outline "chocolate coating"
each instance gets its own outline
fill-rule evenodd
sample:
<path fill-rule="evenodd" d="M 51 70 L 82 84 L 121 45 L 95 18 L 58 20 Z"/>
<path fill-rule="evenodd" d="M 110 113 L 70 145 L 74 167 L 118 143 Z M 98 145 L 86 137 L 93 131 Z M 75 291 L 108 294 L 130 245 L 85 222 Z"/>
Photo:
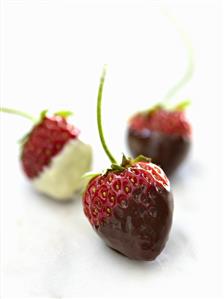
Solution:
<path fill-rule="evenodd" d="M 100 237 L 103 239 L 108 246 L 118 251 L 124 255 L 132 259 L 152 261 L 159 255 L 165 246 L 172 223 L 173 205 L 173 198 L 170 192 L 163 188 L 159 188 L 154 184 L 151 188 L 149 193 L 144 193 L 141 186 L 135 190 L 133 194 L 124 207 L 118 206 L 115 207 L 111 216 L 105 219 L 105 220 L 99 227 L 95 228 Z"/>
<path fill-rule="evenodd" d="M 171 134 L 169 135 L 164 133 L 151 131 L 147 129 L 138 132 L 130 128 L 129 127 L 128 132 L 127 141 L 132 155 L 135 157 L 141 154 L 150 157 L 152 160 L 152 162 L 160 166 L 168 176 L 172 175 L 176 170 L 180 164 L 184 161 L 190 149 L 191 143 L 190 137 L 178 135 Z"/>

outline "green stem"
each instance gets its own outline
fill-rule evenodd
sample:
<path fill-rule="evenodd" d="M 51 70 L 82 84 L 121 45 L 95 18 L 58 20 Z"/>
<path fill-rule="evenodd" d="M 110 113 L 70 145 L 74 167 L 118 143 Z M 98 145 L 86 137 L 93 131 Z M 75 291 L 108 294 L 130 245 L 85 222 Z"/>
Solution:
<path fill-rule="evenodd" d="M 106 72 L 106 66 L 104 66 L 101 77 L 98 91 L 97 106 L 97 122 L 100 139 L 104 150 L 111 162 L 117 164 L 116 160 L 115 159 L 108 148 L 105 141 L 103 132 L 102 123 L 101 109 L 102 103 L 102 95 L 105 78 Z"/>
<path fill-rule="evenodd" d="M 168 91 L 164 98 L 164 101 L 168 101 L 169 99 L 173 98 L 176 93 L 191 79 L 194 71 L 194 58 L 192 45 L 189 37 L 185 31 L 177 21 L 167 10 L 163 9 L 163 12 L 165 16 L 169 18 L 169 20 L 173 23 L 177 30 L 184 44 L 187 51 L 188 61 L 188 65 L 186 70 L 184 74 L 180 80 Z"/>
<path fill-rule="evenodd" d="M 8 108 L 0 107 L 0 112 L 8 113 L 18 115 L 26 118 L 30 120 L 34 123 L 36 122 L 36 119 L 32 116 L 24 112 L 13 109 Z"/>

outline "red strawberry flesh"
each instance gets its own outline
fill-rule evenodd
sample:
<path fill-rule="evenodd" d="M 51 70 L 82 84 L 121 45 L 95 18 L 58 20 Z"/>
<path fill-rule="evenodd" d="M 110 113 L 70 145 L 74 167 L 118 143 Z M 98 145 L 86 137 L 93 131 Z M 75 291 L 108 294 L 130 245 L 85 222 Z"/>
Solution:
<path fill-rule="evenodd" d="M 155 109 L 150 112 L 139 113 L 133 116 L 130 121 L 128 131 L 128 144 L 132 155 L 135 156 L 142 155 L 150 157 L 154 163 L 162 167 L 162 168 L 168 176 L 172 175 L 179 166 L 185 159 L 189 152 L 191 143 L 191 127 L 185 116 L 184 111 L 174 110 L 167 110 L 160 108 Z"/>
<path fill-rule="evenodd" d="M 173 110 L 171 111 L 163 109 L 155 109 L 157 110 L 147 113 L 140 113 L 135 115 L 130 121 L 130 128 L 136 131 L 141 131 L 147 129 L 151 131 L 160 132 L 165 134 L 172 135 L 191 136 L 191 128 L 187 120 L 186 120 L 184 112 L 182 111 Z"/>
<path fill-rule="evenodd" d="M 32 179 L 36 177 L 43 171 L 44 167 L 49 165 L 53 157 L 57 155 L 69 141 L 76 138 L 79 133 L 78 129 L 73 126 L 69 124 L 65 118 L 60 116 L 54 116 L 52 117 L 44 117 L 42 121 L 34 127 L 28 136 L 27 140 L 23 146 L 21 159 L 23 168 L 27 176 Z"/>

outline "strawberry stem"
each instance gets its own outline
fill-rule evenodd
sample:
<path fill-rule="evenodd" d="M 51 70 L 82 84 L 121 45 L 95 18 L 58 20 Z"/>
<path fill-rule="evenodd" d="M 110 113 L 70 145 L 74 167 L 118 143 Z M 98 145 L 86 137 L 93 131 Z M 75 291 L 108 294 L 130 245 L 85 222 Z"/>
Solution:
<path fill-rule="evenodd" d="M 30 120 L 34 123 L 36 122 L 36 119 L 32 116 L 27 113 L 17 110 L 9 108 L 1 107 L 0 108 L 0 112 L 8 113 L 17 115 L 21 116 Z"/>
<path fill-rule="evenodd" d="M 117 164 L 117 163 L 106 144 L 103 132 L 102 121 L 101 111 L 102 101 L 102 95 L 105 78 L 106 72 L 106 66 L 104 66 L 102 73 L 98 90 L 97 107 L 97 120 L 98 130 L 100 138 L 101 143 L 106 154 L 110 160 L 112 164 Z"/>
<path fill-rule="evenodd" d="M 186 32 L 175 18 L 166 10 L 162 11 L 167 18 L 171 21 L 176 28 L 185 46 L 187 53 L 188 59 L 188 63 L 187 68 L 184 74 L 180 80 L 168 91 L 164 98 L 164 102 L 168 101 L 169 99 L 173 98 L 176 93 L 191 79 L 194 71 L 194 59 L 193 50 L 190 38 Z"/>

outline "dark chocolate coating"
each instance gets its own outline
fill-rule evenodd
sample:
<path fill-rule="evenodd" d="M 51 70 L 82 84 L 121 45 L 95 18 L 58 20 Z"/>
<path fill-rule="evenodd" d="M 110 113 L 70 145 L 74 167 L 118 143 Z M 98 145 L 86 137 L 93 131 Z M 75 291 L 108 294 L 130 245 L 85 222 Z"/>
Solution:
<path fill-rule="evenodd" d="M 104 221 L 96 230 L 99 235 L 105 242 L 108 246 L 116 250 L 126 256 L 132 259 L 150 261 L 155 259 L 161 252 L 165 246 L 172 223 L 173 205 L 173 198 L 171 193 L 165 189 L 157 188 L 154 184 L 151 188 L 149 193 L 143 193 L 141 187 L 135 190 L 134 194 L 129 199 L 126 207 L 116 206 L 113 210 L 112 215 L 104 220 Z"/>
<path fill-rule="evenodd" d="M 177 135 L 168 135 L 160 132 L 156 132 L 146 129 L 140 132 L 138 132 L 129 128 L 128 133 L 128 144 L 132 155 L 135 157 L 141 154 L 150 157 L 152 160 L 152 162 L 160 166 L 168 176 L 172 175 L 178 167 L 183 161 L 186 157 L 189 151 L 191 143 L 190 137 L 188 137 Z"/>

